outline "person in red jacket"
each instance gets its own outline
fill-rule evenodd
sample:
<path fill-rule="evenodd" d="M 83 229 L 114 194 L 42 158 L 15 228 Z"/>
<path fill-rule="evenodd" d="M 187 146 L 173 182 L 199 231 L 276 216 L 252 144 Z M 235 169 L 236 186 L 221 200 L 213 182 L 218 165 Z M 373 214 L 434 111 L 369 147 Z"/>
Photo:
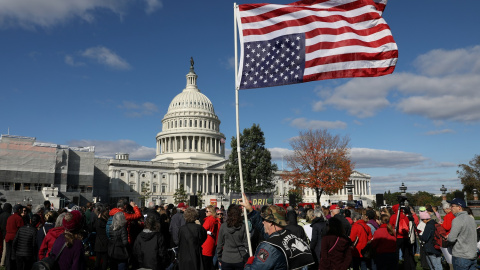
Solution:
<path fill-rule="evenodd" d="M 446 214 L 443 219 L 443 223 L 441 224 L 442 226 L 446 231 L 447 237 L 452 227 L 452 222 L 455 217 L 455 216 L 451 211 L 450 205 L 449 203 L 445 203 L 444 205 L 443 203 L 443 209 Z M 449 268 L 451 269 L 453 268 L 452 263 L 452 247 L 447 247 L 449 248 L 441 248 L 441 250 L 447 262 L 451 267 Z"/>
<path fill-rule="evenodd" d="M 354 211 L 353 210 L 351 217 L 354 223 L 351 230 L 350 237 L 351 240 L 354 244 L 353 255 L 352 253 L 353 259 L 353 269 L 367 269 L 367 267 L 371 268 L 371 263 L 370 259 L 364 258 L 362 254 L 361 255 L 361 250 L 366 246 L 368 241 L 372 240 L 372 235 L 370 227 L 366 223 L 362 218 L 360 214 Z"/>
<path fill-rule="evenodd" d="M 43 240 L 39 250 L 38 256 L 39 260 L 41 260 L 46 257 L 48 257 L 52 247 L 55 241 L 58 237 L 60 234 L 64 233 L 65 229 L 62 224 L 64 218 L 67 212 L 64 212 L 58 216 L 55 223 L 55 227 L 49 230 L 45 236 L 44 240 Z"/>
<path fill-rule="evenodd" d="M 396 240 L 394 228 L 389 222 L 390 217 L 384 214 L 380 216 L 381 223 L 380 228 L 376 230 L 373 236 L 372 244 L 372 248 L 374 249 L 377 256 L 375 256 L 374 260 L 377 270 L 383 270 L 396 269 L 398 262 L 398 257 L 396 254 Z"/>
<path fill-rule="evenodd" d="M 24 221 L 22 217 L 22 214 L 25 208 L 25 207 L 17 203 L 13 208 L 13 214 L 8 217 L 6 227 L 6 233 L 5 237 L 6 247 L 6 260 L 5 265 L 7 270 L 11 270 L 16 269 L 16 263 L 14 259 L 12 259 L 13 241 L 19 228 L 24 226 Z"/>
<path fill-rule="evenodd" d="M 143 216 L 139 208 L 136 204 L 135 202 L 131 201 L 130 204 L 133 208 L 134 213 L 127 213 L 126 210 L 128 202 L 124 199 L 120 199 L 117 203 L 117 208 L 114 208 L 110 210 L 109 215 L 112 216 L 119 212 L 123 212 L 128 223 L 129 222 L 134 221 L 139 219 L 143 217 Z M 132 239 L 132 236 L 128 226 L 127 228 L 128 234 L 128 242 L 129 244 L 133 244 L 134 239 Z"/>
<path fill-rule="evenodd" d="M 414 246 L 410 243 L 408 235 L 409 233 L 409 220 L 407 216 L 403 213 L 404 209 L 400 207 L 399 203 L 392 207 L 394 214 L 390 218 L 389 223 L 396 229 L 397 237 L 397 251 L 401 249 L 403 256 L 403 265 L 405 270 L 410 269 L 416 269 L 416 264 L 414 256 L 413 251 Z M 398 213 L 400 213 L 399 220 L 398 228 L 395 228 Z"/>
<path fill-rule="evenodd" d="M 202 258 L 204 263 L 205 269 L 211 269 L 213 266 L 213 258 L 215 251 L 217 238 L 219 227 L 218 221 L 216 217 L 216 213 L 215 209 L 212 205 L 206 206 L 206 218 L 204 218 L 203 226 L 207 233 L 207 238 L 202 246 Z"/>

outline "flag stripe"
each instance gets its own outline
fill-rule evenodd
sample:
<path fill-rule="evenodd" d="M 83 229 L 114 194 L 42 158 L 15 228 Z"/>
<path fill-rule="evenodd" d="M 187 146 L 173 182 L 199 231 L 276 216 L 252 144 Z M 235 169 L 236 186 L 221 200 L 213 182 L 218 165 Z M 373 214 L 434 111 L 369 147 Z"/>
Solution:
<path fill-rule="evenodd" d="M 387 0 L 305 0 L 287 5 L 260 4 L 250 5 L 239 5 L 239 20 L 240 37 L 242 44 L 242 55 L 246 52 L 246 57 L 241 60 L 241 81 L 243 89 L 334 78 L 381 76 L 393 72 L 398 58 L 398 49 L 388 25 L 381 16 Z M 298 66 L 303 67 L 303 73 L 298 73 Z M 264 71 L 269 71 L 268 75 L 261 76 Z M 299 37 L 304 41 L 297 44 Z M 246 44 L 252 44 L 258 49 L 251 47 Z M 295 67 L 294 71 L 288 67 Z M 302 65 L 299 61 L 304 61 Z"/>

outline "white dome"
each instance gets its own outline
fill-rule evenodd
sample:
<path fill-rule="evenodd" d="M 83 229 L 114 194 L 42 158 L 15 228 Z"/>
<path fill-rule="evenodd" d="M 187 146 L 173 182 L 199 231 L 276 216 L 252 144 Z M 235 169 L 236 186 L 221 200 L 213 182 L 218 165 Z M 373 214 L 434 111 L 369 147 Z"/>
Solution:
<path fill-rule="evenodd" d="M 193 110 L 197 110 L 206 112 L 214 114 L 214 109 L 212 104 L 208 97 L 207 97 L 198 90 L 198 88 L 189 88 L 187 87 L 179 94 L 172 100 L 169 106 L 167 114 L 179 111 L 183 111 L 187 110 L 189 111 Z"/>

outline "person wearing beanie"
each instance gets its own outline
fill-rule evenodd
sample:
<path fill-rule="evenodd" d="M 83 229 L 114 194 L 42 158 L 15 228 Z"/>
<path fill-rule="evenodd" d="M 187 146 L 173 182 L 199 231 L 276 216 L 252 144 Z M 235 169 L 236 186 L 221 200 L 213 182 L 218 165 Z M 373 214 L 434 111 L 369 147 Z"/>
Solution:
<path fill-rule="evenodd" d="M 59 270 L 82 270 L 86 269 L 85 255 L 82 239 L 81 231 L 83 223 L 83 214 L 77 210 L 73 210 L 70 212 L 66 213 L 62 221 L 62 225 L 64 229 L 64 233 L 60 234 L 54 243 L 50 254 L 54 256 L 58 256 L 58 261 Z M 61 253 L 59 252 L 65 244 L 65 247 Z"/>
<path fill-rule="evenodd" d="M 441 255 L 442 255 L 441 251 L 434 248 L 434 241 L 435 227 L 436 221 L 432 219 L 431 214 L 427 211 L 423 212 L 420 212 L 420 219 L 426 224 L 425 229 L 419 239 L 425 242 L 424 247 L 427 257 L 427 261 L 429 265 L 430 269 L 437 270 L 442 270 L 443 268 L 441 262 Z"/>

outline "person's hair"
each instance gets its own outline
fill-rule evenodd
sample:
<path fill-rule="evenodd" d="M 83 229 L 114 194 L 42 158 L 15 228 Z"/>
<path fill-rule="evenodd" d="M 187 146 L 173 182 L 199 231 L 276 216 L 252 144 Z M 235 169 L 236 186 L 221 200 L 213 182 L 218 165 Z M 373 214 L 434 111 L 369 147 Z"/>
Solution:
<path fill-rule="evenodd" d="M 41 219 L 40 215 L 36 214 L 35 214 L 33 215 L 32 216 L 32 217 L 30 221 L 30 224 L 34 227 L 36 227 L 41 220 Z"/>
<path fill-rule="evenodd" d="M 125 227 L 126 221 L 127 223 L 124 212 L 118 212 L 113 216 L 112 227 L 113 231 L 119 230 L 120 229 L 124 227 Z"/>
<path fill-rule="evenodd" d="M 323 214 L 325 217 L 329 215 L 330 213 L 329 209 L 327 208 L 322 208 Z"/>
<path fill-rule="evenodd" d="M 367 210 L 365 214 L 368 218 L 370 220 L 375 219 L 376 217 L 376 212 L 372 210 Z"/>
<path fill-rule="evenodd" d="M 352 220 L 357 221 L 361 219 L 362 219 L 362 215 L 359 213 L 355 211 L 354 210 L 351 214 L 351 216 Z"/>
<path fill-rule="evenodd" d="M 148 204 L 148 208 L 150 209 L 154 209 L 155 207 L 155 203 L 152 201 L 151 200 Z"/>
<path fill-rule="evenodd" d="M 155 232 L 159 232 L 160 230 L 160 222 L 156 219 L 155 215 L 148 214 L 145 220 L 145 228 Z"/>
<path fill-rule="evenodd" d="M 345 209 L 344 212 L 344 216 L 347 217 L 351 217 L 351 211 L 349 209 Z"/>
<path fill-rule="evenodd" d="M 98 203 L 95 205 L 94 212 L 97 216 L 98 215 L 104 212 L 106 208 L 105 205 L 101 204 L 103 203 Z"/>
<path fill-rule="evenodd" d="M 322 209 L 320 208 L 315 208 L 314 211 L 314 216 L 320 218 L 324 218 L 324 214 Z"/>
<path fill-rule="evenodd" d="M 308 222 L 312 222 L 315 216 L 314 215 L 314 211 L 313 209 L 309 209 L 305 212 L 307 213 L 306 215 L 307 217 L 306 221 Z"/>
<path fill-rule="evenodd" d="M 443 209 L 447 209 L 451 207 L 450 203 L 446 202 L 444 203 L 443 203 L 442 207 Z"/>
<path fill-rule="evenodd" d="M 338 236 L 340 237 L 345 235 L 345 230 L 343 226 L 341 221 L 337 218 L 333 217 L 329 219 L 329 224 L 328 228 L 327 235 L 333 235 Z"/>
<path fill-rule="evenodd" d="M 385 214 L 382 214 L 380 218 L 381 219 L 381 223 L 383 224 L 387 224 L 387 230 L 390 235 L 394 236 L 395 232 L 394 228 L 393 227 L 389 222 L 390 218 L 391 217 Z"/>
<path fill-rule="evenodd" d="M 184 216 L 186 223 L 194 223 L 198 218 L 198 213 L 196 209 L 192 207 L 188 207 L 184 212 Z"/>
<path fill-rule="evenodd" d="M 435 213 L 436 212 L 438 211 L 438 207 L 436 206 L 432 206 L 432 207 Z"/>
<path fill-rule="evenodd" d="M 55 222 L 55 227 L 59 227 L 63 226 L 63 219 L 68 212 L 64 212 L 59 215 L 58 216 Z"/>
<path fill-rule="evenodd" d="M 286 209 L 287 213 L 288 211 L 292 211 L 295 209 L 291 206 L 288 206 Z"/>
<path fill-rule="evenodd" d="M 267 210 L 265 209 L 268 209 L 268 205 L 264 205 L 263 207 L 262 205 L 261 212 L 262 213 L 263 213 Z"/>
<path fill-rule="evenodd" d="M 208 209 L 209 211 L 214 218 L 216 218 L 216 211 L 214 206 L 210 205 L 206 207 L 207 211 Z"/>
<path fill-rule="evenodd" d="M 226 221 L 228 227 L 239 227 L 242 223 L 242 221 L 241 210 L 239 206 L 235 204 L 233 204 L 229 206 L 227 212 L 227 217 L 228 217 Z"/>
<path fill-rule="evenodd" d="M 462 208 L 462 210 L 467 212 L 468 214 L 469 215 L 474 216 L 473 213 L 473 212 L 470 207 L 466 207 Z"/>
<path fill-rule="evenodd" d="M 119 199 L 117 203 L 117 208 L 122 208 L 122 209 L 128 204 L 126 200 L 127 199 Z"/>
<path fill-rule="evenodd" d="M 38 206 L 37 204 L 32 212 L 36 214 L 37 214 L 41 211 L 44 211 L 45 209 L 44 205 L 40 204 Z"/>
<path fill-rule="evenodd" d="M 85 207 L 88 209 L 92 207 L 94 205 L 90 202 L 87 202 Z"/>
<path fill-rule="evenodd" d="M 49 200 L 45 200 L 44 203 L 44 205 L 45 207 L 49 206 L 50 207 L 51 206 L 51 202 Z M 50 210 L 49 208 L 48 210 Z"/>
<path fill-rule="evenodd" d="M 64 233 L 66 246 L 69 247 L 73 246 L 73 244 L 74 240 L 79 239 L 77 240 L 82 240 L 82 235 L 80 232 L 80 230 L 76 229 L 78 230 L 65 230 Z M 70 221 L 73 217 L 74 216 L 70 213 L 69 212 L 65 213 L 64 217 L 66 221 Z M 82 227 L 80 226 L 79 226 L 80 228 Z M 62 220 L 63 222 L 63 217 Z"/>
<path fill-rule="evenodd" d="M 55 211 L 47 211 L 45 214 L 45 221 L 50 223 L 54 223 L 56 220 L 58 216 L 58 213 Z"/>

